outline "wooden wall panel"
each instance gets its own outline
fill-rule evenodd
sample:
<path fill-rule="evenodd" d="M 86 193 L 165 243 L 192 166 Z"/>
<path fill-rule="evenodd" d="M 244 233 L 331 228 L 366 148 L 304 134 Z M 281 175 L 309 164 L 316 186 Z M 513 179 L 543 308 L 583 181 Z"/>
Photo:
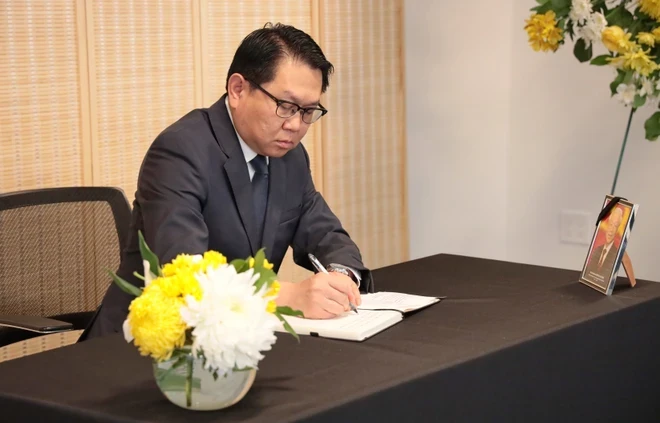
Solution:
<path fill-rule="evenodd" d="M 5 0 L 0 2 L 0 192 L 68 185 L 82 185 L 84 179 L 81 93 L 80 86 L 77 11 L 76 0 L 52 2 L 28 0 L 17 1 Z"/>
<path fill-rule="evenodd" d="M 407 245 L 405 183 L 405 140 L 403 120 L 404 112 L 402 49 L 403 30 L 401 24 L 402 2 L 393 0 L 322 0 L 321 13 L 321 36 L 325 53 L 335 66 L 336 72 L 325 100 L 329 112 L 324 123 L 323 148 L 323 166 L 326 198 L 360 248 L 369 267 L 381 267 L 407 259 Z"/>
<path fill-rule="evenodd" d="M 114 185 L 124 189 L 128 198 L 133 200 L 139 168 L 147 148 L 161 131 L 195 107 L 194 22 L 197 18 L 193 12 L 193 0 L 93 0 L 88 8 L 88 26 L 90 34 L 90 57 L 92 108 L 93 163 L 95 185 Z"/>

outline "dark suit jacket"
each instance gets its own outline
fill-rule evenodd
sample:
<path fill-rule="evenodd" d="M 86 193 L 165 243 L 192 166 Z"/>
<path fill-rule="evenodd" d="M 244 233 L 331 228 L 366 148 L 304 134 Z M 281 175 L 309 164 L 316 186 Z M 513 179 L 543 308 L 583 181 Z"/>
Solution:
<path fill-rule="evenodd" d="M 602 266 L 598 267 L 599 260 L 605 245 L 601 245 L 593 250 L 588 263 L 585 273 L 585 277 L 592 279 L 590 276 L 590 272 L 603 276 L 606 284 L 609 284 L 609 278 L 614 266 L 617 252 L 617 246 L 615 242 L 608 252 L 604 259 Z"/>
<path fill-rule="evenodd" d="M 246 162 L 227 110 L 224 96 L 210 108 L 193 110 L 162 132 L 149 148 L 141 167 L 132 215 L 131 232 L 127 245 L 124 249 L 118 275 L 137 286 L 143 282 L 133 276 L 133 272 L 144 273 L 138 246 L 138 230 L 142 232 L 148 244 L 159 258 L 161 265 L 173 259 L 178 253 L 200 254 L 209 249 L 219 251 L 229 259 L 249 257 L 264 247 L 268 259 L 278 270 L 289 246 L 293 246 L 294 262 L 310 270 L 314 270 L 306 255 L 311 251 L 323 264 L 336 263 L 356 269 L 362 273 L 361 290 L 373 291 L 371 272 L 363 266 L 360 252 L 313 184 L 308 154 L 301 144 L 281 158 L 269 158 L 269 199 L 262 241 L 258 240 L 253 215 L 251 183 Z M 92 326 L 84 337 L 100 335 L 120 331 L 132 298 L 113 283 L 108 290 Z"/>

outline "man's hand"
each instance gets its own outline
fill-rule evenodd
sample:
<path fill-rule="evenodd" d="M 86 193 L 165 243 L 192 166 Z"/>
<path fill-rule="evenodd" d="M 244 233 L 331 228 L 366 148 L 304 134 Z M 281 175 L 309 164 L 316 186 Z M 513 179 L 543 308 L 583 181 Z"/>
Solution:
<path fill-rule="evenodd" d="M 360 293 L 354 281 L 348 276 L 334 272 L 327 274 L 319 273 L 300 283 L 282 282 L 280 293 L 277 300 L 278 305 L 285 305 L 303 312 L 305 318 L 316 319 L 326 319 L 334 317 L 350 310 L 349 301 L 356 306 L 361 304 Z"/>

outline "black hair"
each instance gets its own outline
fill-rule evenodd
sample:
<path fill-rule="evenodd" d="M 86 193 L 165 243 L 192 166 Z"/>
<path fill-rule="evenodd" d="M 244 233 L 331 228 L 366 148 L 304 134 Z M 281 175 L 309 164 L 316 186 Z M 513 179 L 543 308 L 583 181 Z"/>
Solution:
<path fill-rule="evenodd" d="M 245 37 L 236 51 L 228 72 L 225 89 L 227 90 L 230 76 L 235 73 L 239 73 L 248 80 L 260 85 L 271 81 L 275 78 L 276 67 L 286 55 L 292 59 L 301 61 L 313 69 L 319 69 L 322 74 L 322 92 L 325 92 L 329 84 L 329 77 L 334 69 L 332 64 L 327 60 L 320 47 L 308 34 L 292 26 L 279 23 L 275 24 L 267 23 L 263 28 L 255 30 Z"/>

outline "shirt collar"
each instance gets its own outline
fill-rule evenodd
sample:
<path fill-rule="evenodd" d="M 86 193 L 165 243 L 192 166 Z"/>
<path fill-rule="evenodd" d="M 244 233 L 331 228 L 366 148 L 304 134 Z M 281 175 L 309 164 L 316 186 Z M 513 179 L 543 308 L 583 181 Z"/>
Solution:
<path fill-rule="evenodd" d="M 229 99 L 225 98 L 225 105 L 227 109 L 232 125 L 234 129 L 244 156 L 246 163 L 248 163 L 257 156 L 257 153 L 252 150 L 244 141 L 240 135 L 236 130 L 230 108 L 228 104 L 228 100 Z M 268 164 L 268 157 L 266 157 L 267 162 Z"/>

